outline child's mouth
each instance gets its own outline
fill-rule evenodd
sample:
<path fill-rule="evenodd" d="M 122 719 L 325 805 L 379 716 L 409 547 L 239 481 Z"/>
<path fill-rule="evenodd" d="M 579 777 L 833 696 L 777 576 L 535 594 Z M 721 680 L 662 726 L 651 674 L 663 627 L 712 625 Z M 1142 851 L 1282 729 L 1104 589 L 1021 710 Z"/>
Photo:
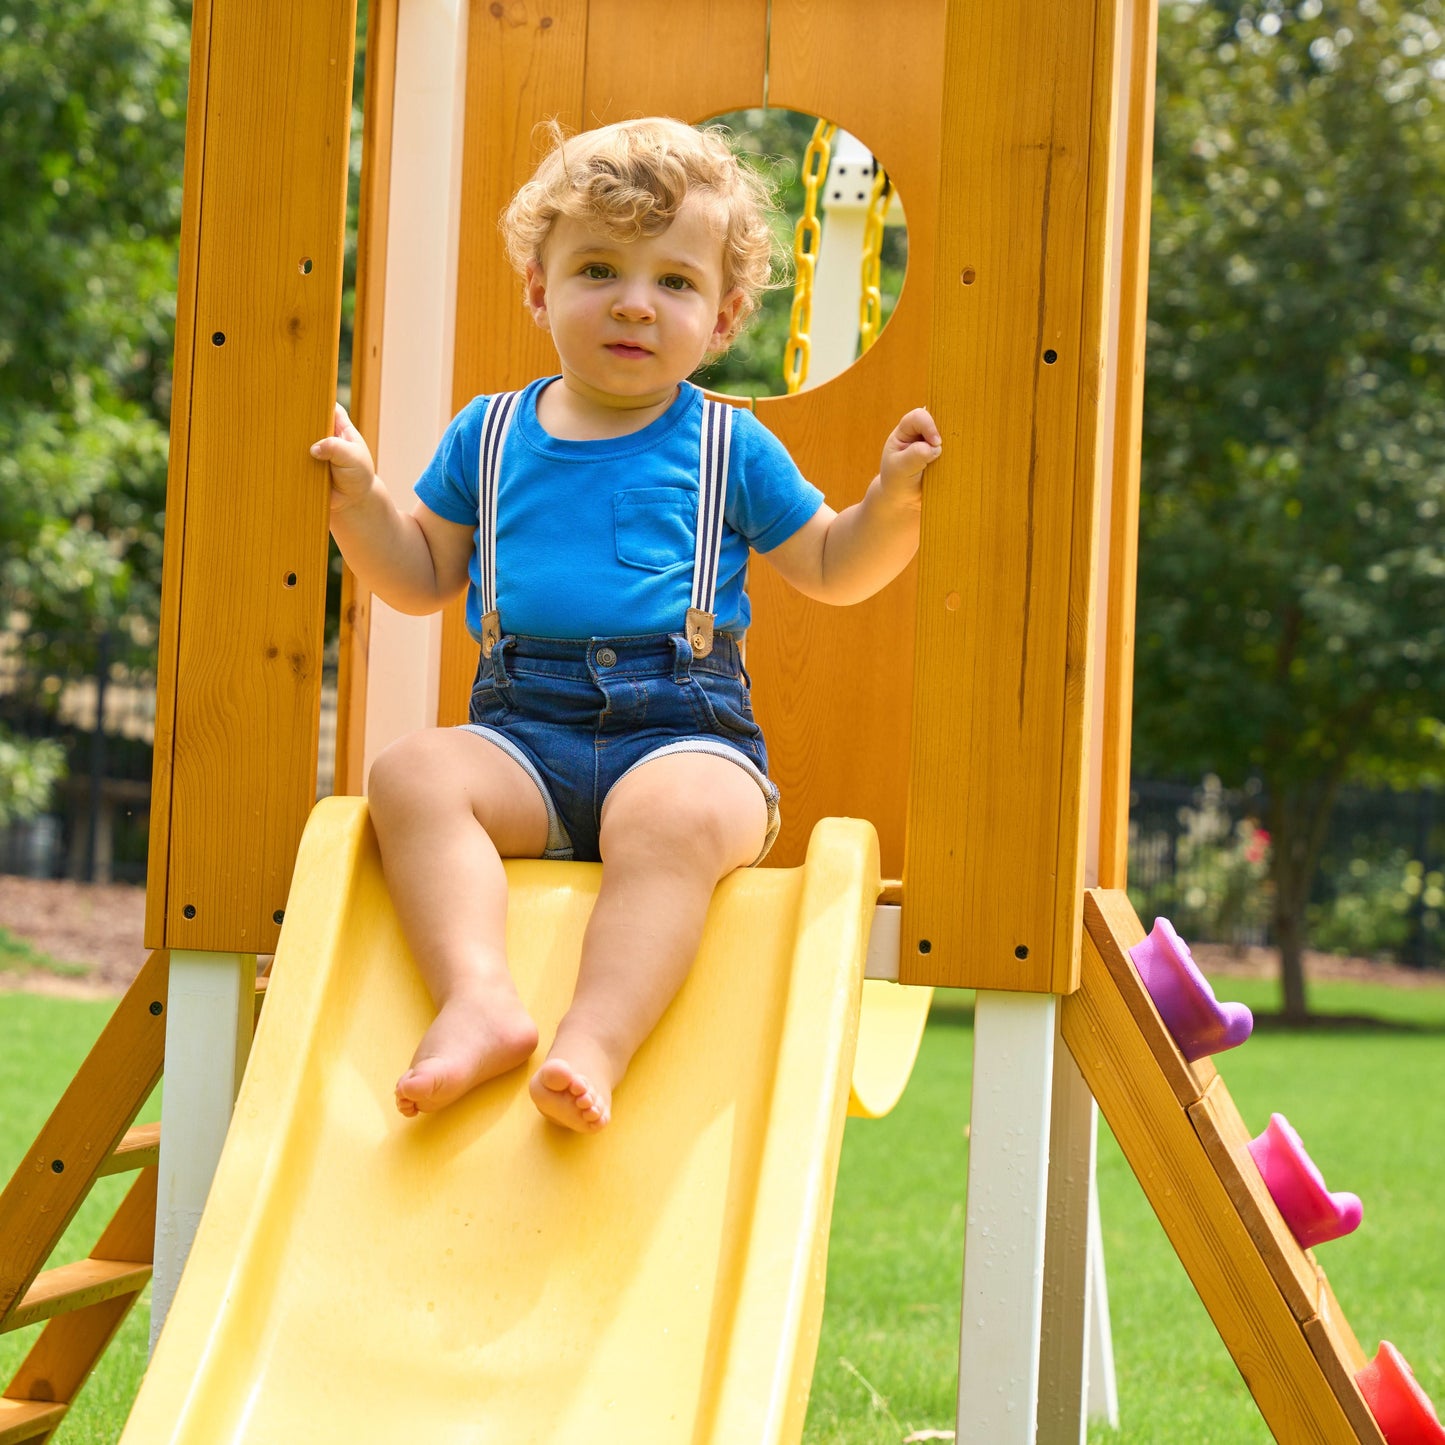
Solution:
<path fill-rule="evenodd" d="M 651 354 L 646 348 L 628 343 L 621 342 L 609 344 L 607 349 L 619 357 L 638 359 L 647 357 Z"/>

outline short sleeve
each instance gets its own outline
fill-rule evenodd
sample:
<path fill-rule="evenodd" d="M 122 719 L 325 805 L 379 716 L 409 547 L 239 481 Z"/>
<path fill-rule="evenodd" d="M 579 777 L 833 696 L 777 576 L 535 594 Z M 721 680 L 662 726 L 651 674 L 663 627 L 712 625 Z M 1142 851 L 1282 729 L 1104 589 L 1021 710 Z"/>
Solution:
<path fill-rule="evenodd" d="M 479 513 L 478 490 L 478 457 L 481 429 L 488 398 L 484 396 L 473 399 L 453 418 L 430 461 L 415 485 L 415 494 L 433 512 L 449 521 L 468 526 L 476 526 Z"/>
<path fill-rule="evenodd" d="M 727 523 L 757 551 L 766 553 L 789 539 L 815 515 L 825 499 L 821 490 L 804 478 L 783 444 L 749 412 L 739 409 L 734 416 Z"/>

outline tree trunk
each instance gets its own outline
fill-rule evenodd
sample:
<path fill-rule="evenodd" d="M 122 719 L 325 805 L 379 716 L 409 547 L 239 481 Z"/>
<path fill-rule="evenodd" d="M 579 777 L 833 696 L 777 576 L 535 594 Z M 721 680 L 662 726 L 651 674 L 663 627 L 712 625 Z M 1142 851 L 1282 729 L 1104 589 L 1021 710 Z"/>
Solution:
<path fill-rule="evenodd" d="M 1271 838 L 1271 876 L 1273 884 L 1272 932 L 1281 956 L 1281 1006 L 1284 1019 L 1299 1023 L 1309 1016 L 1303 960 L 1306 937 L 1306 908 L 1339 788 L 1339 771 L 1327 777 L 1302 782 L 1291 780 L 1266 780 Z"/>

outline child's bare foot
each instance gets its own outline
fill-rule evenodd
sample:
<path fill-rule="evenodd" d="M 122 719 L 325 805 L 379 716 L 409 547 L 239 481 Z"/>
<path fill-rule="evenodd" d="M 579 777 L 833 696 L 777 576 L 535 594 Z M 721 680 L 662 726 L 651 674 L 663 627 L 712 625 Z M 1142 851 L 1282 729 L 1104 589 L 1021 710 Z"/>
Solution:
<path fill-rule="evenodd" d="M 407 1071 L 399 1079 L 395 1089 L 396 1107 L 405 1117 L 441 1110 L 477 1086 L 526 1062 L 536 1048 L 539 1032 L 513 989 L 501 988 L 454 995 L 445 1002 L 419 1044 Z"/>
<path fill-rule="evenodd" d="M 609 1124 L 611 1115 L 611 1065 L 595 1047 L 574 1039 L 559 1043 L 568 1051 L 565 1058 L 558 1054 L 558 1043 L 554 1043 L 553 1051 L 532 1078 L 529 1088 L 534 1103 L 542 1114 L 556 1123 L 578 1132 L 596 1132 Z"/>

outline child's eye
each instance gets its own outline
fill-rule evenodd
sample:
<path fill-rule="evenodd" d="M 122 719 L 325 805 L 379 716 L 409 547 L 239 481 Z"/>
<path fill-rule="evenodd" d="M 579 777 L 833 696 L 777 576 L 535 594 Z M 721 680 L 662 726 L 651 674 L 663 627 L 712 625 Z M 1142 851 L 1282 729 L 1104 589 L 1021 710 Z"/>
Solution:
<path fill-rule="evenodd" d="M 588 279 L 600 280 L 609 279 L 612 275 L 612 268 L 604 263 L 590 263 L 583 268 L 582 275 Z"/>
<path fill-rule="evenodd" d="M 682 291 L 690 288 L 691 283 L 684 277 L 675 275 L 661 277 L 661 285 L 668 289 Z"/>

